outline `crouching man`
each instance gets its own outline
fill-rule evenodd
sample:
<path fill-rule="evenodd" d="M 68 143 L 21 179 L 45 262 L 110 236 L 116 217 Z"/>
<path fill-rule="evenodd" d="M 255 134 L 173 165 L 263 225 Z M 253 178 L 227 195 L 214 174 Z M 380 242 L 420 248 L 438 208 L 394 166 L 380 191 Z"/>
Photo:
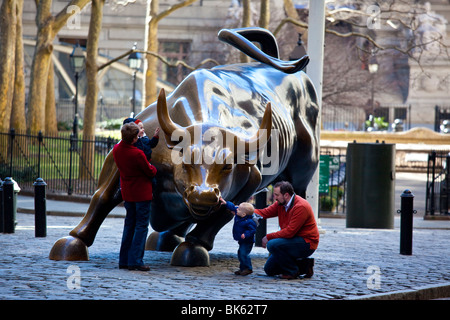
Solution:
<path fill-rule="evenodd" d="M 265 209 L 255 209 L 255 213 L 265 219 L 278 216 L 280 230 L 266 235 L 262 240 L 262 246 L 271 253 L 264 267 L 266 274 L 270 276 L 280 275 L 284 279 L 293 279 L 297 278 L 302 274 L 310 278 L 313 274 L 314 259 L 306 258 L 314 253 L 318 246 L 319 240 L 319 233 L 316 221 L 310 204 L 300 196 L 295 194 L 292 185 L 288 182 L 282 181 L 274 184 L 273 193 L 274 203 Z"/>

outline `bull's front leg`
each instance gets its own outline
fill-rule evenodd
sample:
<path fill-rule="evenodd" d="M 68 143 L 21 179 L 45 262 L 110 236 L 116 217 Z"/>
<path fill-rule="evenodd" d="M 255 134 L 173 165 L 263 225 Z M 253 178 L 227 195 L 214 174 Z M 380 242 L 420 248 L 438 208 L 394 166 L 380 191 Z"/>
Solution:
<path fill-rule="evenodd" d="M 185 241 L 178 245 L 172 255 L 171 265 L 178 266 L 194 267 L 197 266 L 209 266 L 209 255 L 208 251 L 212 249 L 215 237 L 222 227 L 226 224 L 233 218 L 233 214 L 227 210 L 222 206 L 218 211 L 214 212 L 211 216 L 204 220 L 198 222 L 195 228 L 186 236 Z"/>
<path fill-rule="evenodd" d="M 71 231 L 69 236 L 57 240 L 50 252 L 49 258 L 52 260 L 59 260 L 78 261 L 89 260 L 88 251 L 87 247 L 93 244 L 97 232 L 106 217 L 112 209 L 122 202 L 121 193 L 119 187 L 119 173 L 113 158 L 111 151 L 105 160 L 99 179 L 99 187 L 92 198 L 87 213 L 79 224 Z"/>

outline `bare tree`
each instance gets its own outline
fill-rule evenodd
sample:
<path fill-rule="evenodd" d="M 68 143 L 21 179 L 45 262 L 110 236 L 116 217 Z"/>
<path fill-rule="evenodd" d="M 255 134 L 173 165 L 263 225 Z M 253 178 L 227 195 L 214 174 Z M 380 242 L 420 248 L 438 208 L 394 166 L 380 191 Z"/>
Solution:
<path fill-rule="evenodd" d="M 25 88 L 24 65 L 24 52 L 22 34 L 22 22 L 23 0 L 16 0 L 16 18 L 17 16 L 16 25 L 15 50 L 15 70 L 13 94 L 10 127 L 18 130 L 25 131 L 26 129 L 25 104 Z"/>
<path fill-rule="evenodd" d="M 53 40 L 61 28 L 65 25 L 67 21 L 76 11 L 67 10 L 69 6 L 78 6 L 81 10 L 91 0 L 72 0 L 57 14 L 54 17 L 51 12 L 52 0 L 36 0 L 37 6 L 36 22 L 38 30 L 37 32 L 36 45 L 31 70 L 30 85 L 28 101 L 27 128 L 31 132 L 45 131 L 45 114 L 46 86 L 43 86 L 42 83 L 47 83 L 47 80 L 50 64 L 51 55 L 53 51 Z"/>
<path fill-rule="evenodd" d="M 161 20 L 180 8 L 187 7 L 198 0 L 184 0 L 170 7 L 166 10 L 159 12 L 159 0 L 148 0 L 147 12 L 148 18 L 148 23 L 146 26 L 146 51 L 152 52 L 158 54 L 158 25 Z M 143 101 L 146 106 L 155 101 L 157 96 L 157 58 L 153 55 L 147 54 L 145 58 L 146 62 L 144 65 L 144 97 Z"/>
<path fill-rule="evenodd" d="M 86 51 L 86 66 L 87 88 L 84 113 L 83 132 L 84 139 L 93 139 L 95 135 L 95 128 L 97 108 L 98 84 L 97 79 L 98 67 L 97 63 L 99 40 L 103 15 L 103 9 L 105 0 L 92 0 L 92 4 Z M 90 143 L 83 143 L 82 152 L 80 159 L 80 178 L 88 179 L 94 168 L 94 164 L 93 160 L 94 156 L 94 144 Z"/>
<path fill-rule="evenodd" d="M 11 75 L 14 75 L 15 69 L 15 54 L 16 32 L 16 24 L 17 20 L 16 9 L 16 0 L 3 0 L 0 10 L 0 28 L 1 32 L 0 41 L 0 131 L 3 132 L 9 129 L 11 112 L 13 85 L 14 81 L 11 81 Z"/>
<path fill-rule="evenodd" d="M 326 11 L 326 27 L 325 32 L 341 38 L 354 38 L 358 39 L 355 49 L 359 51 L 358 55 L 363 58 L 374 52 L 387 51 L 395 51 L 404 55 L 420 64 L 423 54 L 431 48 L 435 48 L 434 52 L 435 56 L 443 54 L 450 58 L 449 48 L 444 42 L 445 28 L 433 27 L 433 31 L 424 36 L 425 23 L 437 24 L 442 23 L 439 18 L 429 12 L 429 5 L 403 0 L 389 0 L 374 4 L 371 0 L 356 1 L 352 2 L 350 7 L 348 1 L 342 1 L 336 0 L 336 9 Z M 283 19 L 275 29 L 274 34 L 278 34 L 285 24 L 290 24 L 307 29 L 308 27 L 307 14 L 296 19 L 293 15 Z M 395 34 L 395 41 L 389 39 L 377 38 L 377 34 L 382 32 Z M 344 32 L 334 27 L 344 24 L 351 27 Z M 293 0 L 285 0 L 285 3 Z"/>

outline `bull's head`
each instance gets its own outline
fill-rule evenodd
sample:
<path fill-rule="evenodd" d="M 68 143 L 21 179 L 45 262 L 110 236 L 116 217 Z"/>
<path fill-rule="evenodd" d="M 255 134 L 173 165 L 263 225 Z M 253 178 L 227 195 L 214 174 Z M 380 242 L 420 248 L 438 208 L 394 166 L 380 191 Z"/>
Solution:
<path fill-rule="evenodd" d="M 264 148 L 271 133 L 272 121 L 271 103 L 268 103 L 259 128 L 255 135 L 250 138 L 243 138 L 224 128 L 213 124 L 195 124 L 187 127 L 183 127 L 173 122 L 169 114 L 165 92 L 162 88 L 157 101 L 157 115 L 160 126 L 165 135 L 167 146 L 171 149 L 174 181 L 177 191 L 182 197 L 192 216 L 196 219 L 205 219 L 220 206 L 219 198 L 230 199 L 235 197 L 242 187 L 246 184 L 249 179 L 254 179 L 255 165 L 260 149 Z M 261 179 L 260 175 L 255 179 Z"/>

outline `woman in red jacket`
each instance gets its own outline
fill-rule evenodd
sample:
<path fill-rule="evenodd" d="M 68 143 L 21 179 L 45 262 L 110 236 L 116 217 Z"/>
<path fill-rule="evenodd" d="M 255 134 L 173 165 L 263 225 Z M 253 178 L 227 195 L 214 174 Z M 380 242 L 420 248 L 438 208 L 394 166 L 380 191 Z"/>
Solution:
<path fill-rule="evenodd" d="M 275 184 L 273 190 L 273 196 L 276 202 L 264 209 L 255 209 L 255 213 L 266 219 L 272 217 L 278 216 L 280 229 L 279 231 L 267 234 L 262 240 L 262 246 L 267 248 L 271 254 L 264 267 L 265 272 L 271 276 L 281 274 L 281 278 L 290 279 L 296 278 L 301 274 L 306 274 L 306 277 L 312 277 L 314 259 L 309 259 L 297 260 L 308 257 L 317 249 L 319 241 L 319 232 L 311 206 L 306 200 L 295 194 L 292 185 L 288 182 L 282 181 Z"/>
<path fill-rule="evenodd" d="M 152 179 L 156 174 L 156 168 L 148 162 L 143 151 L 132 145 L 138 140 L 139 127 L 134 123 L 127 123 L 121 128 L 122 140 L 113 147 L 113 156 L 116 164 L 119 170 L 121 192 L 125 207 L 127 212 L 125 220 L 119 259 L 119 268 L 127 268 L 131 270 L 149 271 L 149 267 L 143 264 L 143 259 L 150 215 L 150 203 L 152 199 Z"/>

